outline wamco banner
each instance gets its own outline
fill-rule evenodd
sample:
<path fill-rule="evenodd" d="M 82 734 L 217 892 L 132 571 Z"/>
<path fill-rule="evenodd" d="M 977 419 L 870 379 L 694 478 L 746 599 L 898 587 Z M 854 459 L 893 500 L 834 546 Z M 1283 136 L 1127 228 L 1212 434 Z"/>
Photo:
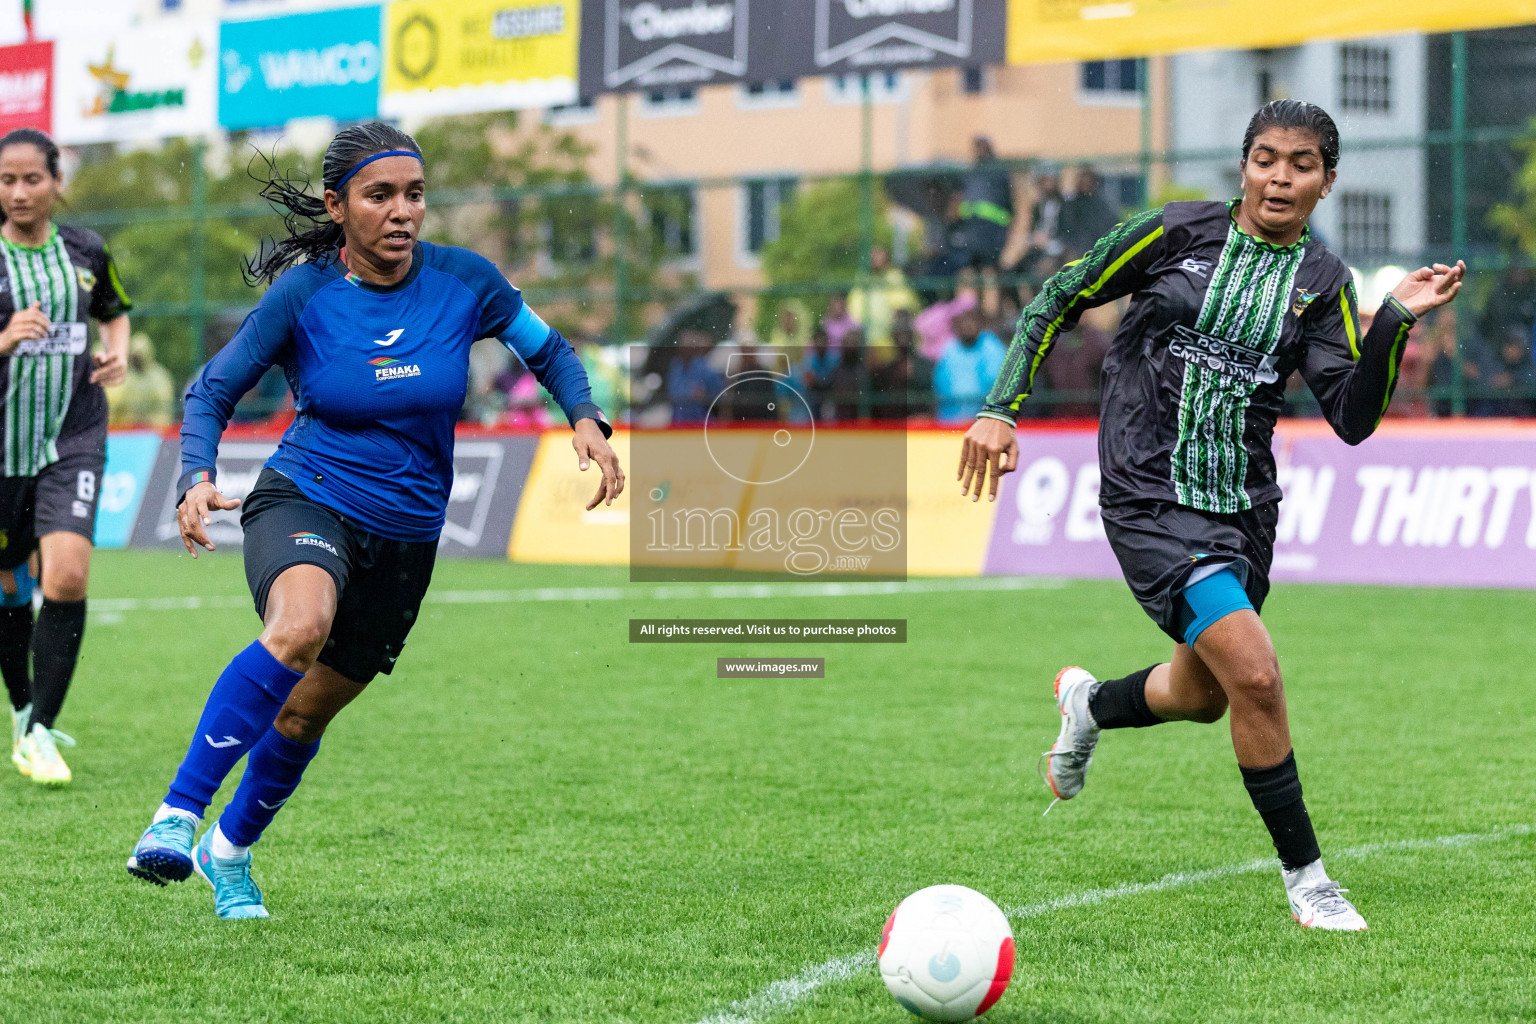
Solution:
<path fill-rule="evenodd" d="M 385 78 L 381 111 L 386 117 L 419 116 L 551 106 L 572 103 L 577 97 L 577 44 L 580 19 L 579 0 L 396 0 L 387 7 L 385 31 Z"/>
<path fill-rule="evenodd" d="M 340 120 L 360 120 L 377 116 L 383 69 L 381 38 L 382 9 L 376 5 L 265 19 L 224 23 L 221 28 L 219 122 L 229 129 L 276 126 L 296 117 L 327 115 Z"/>
<path fill-rule="evenodd" d="M 177 18 L 121 32 L 81 32 L 62 36 L 54 45 L 53 123 L 56 140 L 65 144 L 142 140 L 199 134 L 216 129 L 218 29 L 216 22 Z"/>

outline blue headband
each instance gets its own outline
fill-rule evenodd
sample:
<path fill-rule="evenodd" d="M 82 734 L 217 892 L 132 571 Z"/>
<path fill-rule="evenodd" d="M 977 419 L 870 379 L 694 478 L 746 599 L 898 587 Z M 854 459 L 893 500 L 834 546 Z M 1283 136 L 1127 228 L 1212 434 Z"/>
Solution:
<path fill-rule="evenodd" d="M 333 190 L 339 192 L 351 178 L 367 165 L 373 162 L 387 157 L 400 156 L 406 156 L 422 161 L 421 155 L 412 151 L 402 150 L 391 150 L 374 154 L 358 162 L 339 180 Z"/>

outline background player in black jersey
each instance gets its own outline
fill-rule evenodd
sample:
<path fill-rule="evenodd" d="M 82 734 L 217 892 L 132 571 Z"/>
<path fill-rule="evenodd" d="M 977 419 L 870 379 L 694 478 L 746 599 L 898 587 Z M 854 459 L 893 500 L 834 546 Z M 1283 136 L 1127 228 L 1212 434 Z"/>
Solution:
<path fill-rule="evenodd" d="M 108 412 L 103 387 L 121 383 L 126 373 L 130 304 L 101 238 L 88 230 L 55 226 L 51 218 L 60 194 L 59 150 L 44 132 L 21 128 L 0 138 L 0 396 L 0 668 L 9 694 L 13 723 L 12 761 L 23 774 L 44 785 L 67 785 L 72 775 L 57 749 L 74 741 L 53 728 L 75 669 L 85 624 L 87 585 L 100 481 L 105 464 Z M 42 603 L 34 628 L 32 551 L 39 551 Z M 90 355 L 87 319 L 99 321 L 102 350 Z"/>
<path fill-rule="evenodd" d="M 1463 263 L 1420 268 L 1392 289 L 1362 337 L 1350 270 L 1308 234 L 1307 219 L 1335 182 L 1340 137 L 1331 117 L 1314 105 L 1288 100 L 1268 103 L 1254 115 L 1242 144 L 1242 197 L 1232 202 L 1174 202 L 1118 225 L 1084 257 L 1056 274 L 1023 313 L 1001 374 L 964 442 L 958 477 L 964 493 L 996 499 L 999 477 L 1019 465 L 1014 420 L 1058 334 L 1074 326 L 1082 310 L 1133 295 L 1103 369 L 1099 439 L 1102 513 L 1106 534 L 1139 603 L 1176 644 L 1171 661 L 1102 683 L 1080 667 L 1065 668 L 1055 679 L 1062 731 L 1044 758 L 1047 780 L 1059 800 L 1079 793 L 1101 730 L 1182 720 L 1213 723 L 1231 710 L 1231 734 L 1245 784 L 1275 843 L 1293 915 L 1305 927 L 1362 931 L 1367 924 L 1324 870 L 1292 751 L 1282 679 L 1272 641 L 1258 614 L 1266 597 L 1280 495 L 1270 443 L 1289 374 L 1299 369 L 1338 436 L 1355 445 L 1373 433 L 1390 402 L 1409 329 L 1419 316 L 1454 299 L 1466 271 Z"/>

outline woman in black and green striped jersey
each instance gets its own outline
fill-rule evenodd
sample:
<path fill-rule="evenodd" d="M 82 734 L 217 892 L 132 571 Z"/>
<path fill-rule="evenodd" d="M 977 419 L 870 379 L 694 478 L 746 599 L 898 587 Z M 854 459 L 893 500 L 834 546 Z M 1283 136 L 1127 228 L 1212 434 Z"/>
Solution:
<path fill-rule="evenodd" d="M 35 782 L 48 785 L 68 784 L 72 775 L 56 748 L 74 742 L 53 728 L 76 665 L 85 623 L 85 602 L 99 487 L 105 465 L 108 412 L 103 387 L 122 382 L 126 369 L 130 305 L 102 239 L 88 230 L 53 225 L 52 214 L 61 194 L 58 148 L 44 132 L 21 128 L 0 138 L 0 353 L 0 569 L 0 668 L 9 694 L 13 721 L 12 762 Z M 100 349 L 89 354 L 87 318 L 99 321 Z M 32 594 L 36 578 L 43 598 L 34 627 Z"/>
<path fill-rule="evenodd" d="M 1176 644 L 1171 660 L 1102 683 L 1080 666 L 1064 668 L 1055 681 L 1062 730 L 1044 760 L 1046 778 L 1059 800 L 1079 794 L 1102 730 L 1150 726 L 1170 721 L 1216 722 L 1230 711 L 1232 741 L 1245 786 L 1275 845 L 1292 913 L 1304 927 L 1363 931 L 1366 921 L 1326 872 L 1302 794 L 1277 656 L 1260 614 L 1267 591 L 1281 495 L 1271 442 L 1289 376 L 1299 371 L 1340 439 L 1358 445 L 1376 429 L 1391 400 L 1409 331 L 1420 315 L 1455 299 L 1466 265 L 1433 264 L 1411 272 L 1381 300 L 1369 331 L 1361 331 L 1351 270 L 1308 232 L 1308 220 L 1339 174 L 1340 134 L 1330 115 L 1310 103 L 1281 99 L 1264 105 L 1249 122 L 1239 162 L 1243 194 L 1230 202 L 1175 202 L 1126 220 L 1048 282 L 1022 316 L 1003 369 L 963 444 L 961 488 L 996 499 L 998 475 L 1018 468 L 1015 419 L 1056 336 L 1073 326 L 1084 309 L 1132 296 L 1104 365 L 1099 438 L 1102 520 L 1108 540 L 1139 603 Z"/>

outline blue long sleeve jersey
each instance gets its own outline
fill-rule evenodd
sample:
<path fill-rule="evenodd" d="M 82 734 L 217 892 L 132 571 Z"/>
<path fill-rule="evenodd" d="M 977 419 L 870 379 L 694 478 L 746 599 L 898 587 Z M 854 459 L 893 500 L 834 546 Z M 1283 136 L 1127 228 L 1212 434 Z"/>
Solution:
<path fill-rule="evenodd" d="M 215 480 L 217 446 L 237 402 L 273 364 L 282 367 L 294 396 L 297 415 L 267 466 L 290 478 L 308 498 L 346 515 L 371 533 L 401 541 L 435 541 L 443 528 L 453 472 L 454 425 L 467 394 L 469 348 L 477 339 L 495 337 L 514 352 L 558 402 L 571 423 L 593 417 L 606 435 L 612 432 L 592 399 L 586 373 L 568 342 L 540 318 L 488 260 L 466 249 L 418 242 L 408 275 L 392 287 L 365 283 L 335 258 L 291 267 L 268 289 L 231 341 L 204 368 L 188 389 L 181 438 L 181 493 L 200 480 Z"/>

